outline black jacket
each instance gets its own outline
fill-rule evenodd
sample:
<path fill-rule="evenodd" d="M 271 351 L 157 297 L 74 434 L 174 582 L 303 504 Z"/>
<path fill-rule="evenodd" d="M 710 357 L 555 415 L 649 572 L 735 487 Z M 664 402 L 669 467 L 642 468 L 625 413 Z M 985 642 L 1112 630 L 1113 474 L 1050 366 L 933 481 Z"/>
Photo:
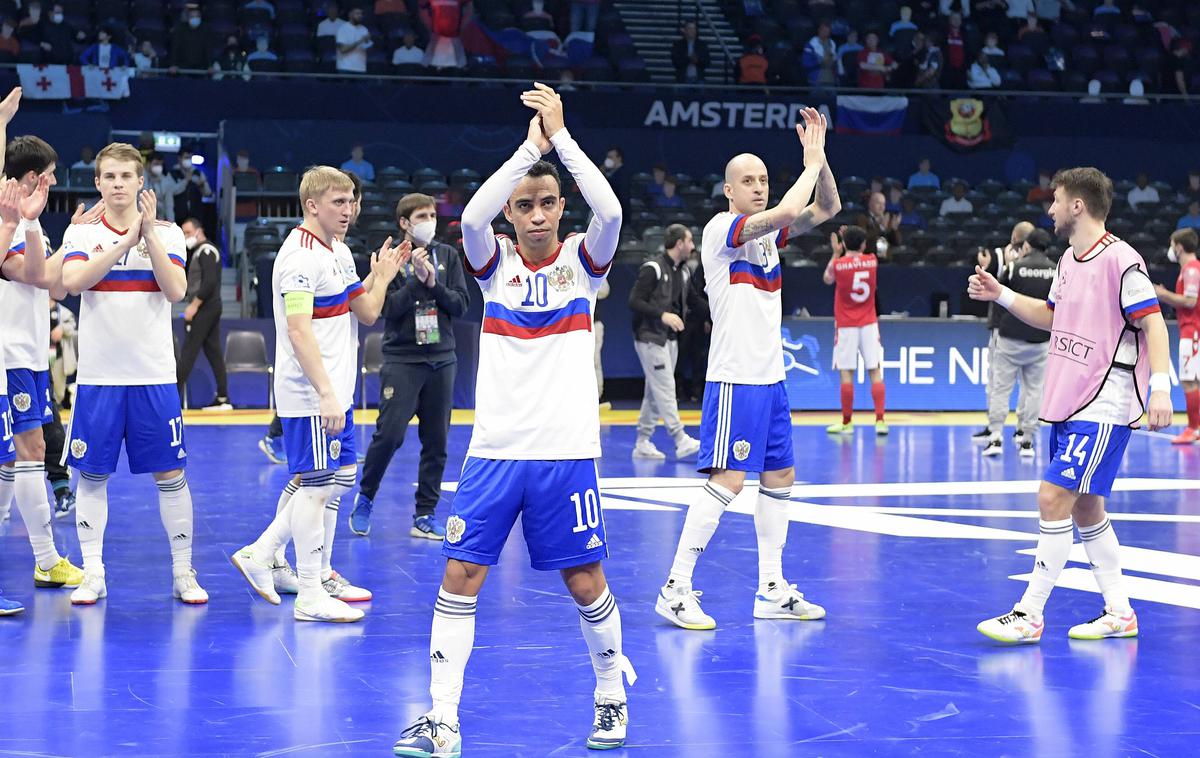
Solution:
<path fill-rule="evenodd" d="M 189 252 L 187 266 L 187 287 L 185 301 L 189 302 L 194 298 L 199 298 L 202 302 L 200 310 L 221 310 L 221 287 L 222 265 L 220 253 L 211 242 L 205 241 Z"/>
<path fill-rule="evenodd" d="M 1045 301 L 1049 295 L 1057 265 L 1042 253 L 1032 252 L 1005 267 L 1003 281 L 1017 293 Z M 1005 338 L 1034 343 L 1045 343 L 1051 338 L 1049 332 L 1028 325 L 1003 308 L 998 308 L 1001 312 L 999 327 L 999 334 Z"/>
<path fill-rule="evenodd" d="M 463 265 L 459 254 L 451 247 L 434 241 L 429 247 L 437 269 L 435 284 L 432 288 L 428 288 L 411 275 L 411 267 L 406 266 L 390 284 L 382 313 L 385 320 L 385 328 L 383 345 L 384 361 L 395 363 L 442 363 L 456 360 L 452 319 L 462 316 L 468 308 L 468 296 Z M 418 302 L 433 302 L 437 307 L 440 338 L 438 344 L 422 345 L 416 344 L 416 331 L 415 308 Z"/>
<path fill-rule="evenodd" d="M 677 334 L 662 322 L 663 313 L 672 312 L 684 320 L 687 314 L 687 289 L 689 273 L 686 267 L 674 263 L 664 251 L 656 257 L 642 264 L 629 297 L 629 305 L 633 313 L 633 329 L 636 341 L 665 345 L 668 339 L 677 339 Z"/>
<path fill-rule="evenodd" d="M 685 38 L 681 37 L 675 40 L 672 46 L 671 54 L 672 62 L 676 70 L 678 81 L 682 82 L 686 80 L 687 69 L 689 65 L 693 65 L 688 53 L 688 42 Z M 698 37 L 694 43 L 692 52 L 696 60 L 695 65 L 699 79 L 703 80 L 706 69 L 710 62 L 710 56 L 706 42 Z"/>

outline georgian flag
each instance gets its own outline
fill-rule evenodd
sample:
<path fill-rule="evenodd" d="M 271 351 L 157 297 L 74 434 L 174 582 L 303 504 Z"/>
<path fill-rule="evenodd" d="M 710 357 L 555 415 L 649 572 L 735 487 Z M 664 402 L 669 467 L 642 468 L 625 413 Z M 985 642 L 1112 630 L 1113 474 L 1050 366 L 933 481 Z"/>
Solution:
<path fill-rule="evenodd" d="M 17 68 L 24 97 L 32 99 L 120 99 L 130 95 L 129 81 L 131 70 L 126 68 L 101 68 L 92 66 L 39 65 L 21 64 Z"/>

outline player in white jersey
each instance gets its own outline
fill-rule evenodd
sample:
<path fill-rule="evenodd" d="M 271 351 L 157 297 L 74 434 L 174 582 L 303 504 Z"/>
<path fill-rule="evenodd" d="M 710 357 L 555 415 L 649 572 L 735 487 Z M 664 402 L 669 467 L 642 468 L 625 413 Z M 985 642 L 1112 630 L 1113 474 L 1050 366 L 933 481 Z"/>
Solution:
<path fill-rule="evenodd" d="M 103 538 L 108 519 L 107 478 L 115 471 L 123 443 L 131 474 L 151 473 L 158 487 L 160 515 L 171 549 L 174 597 L 188 604 L 206 604 L 209 595 L 198 585 L 192 564 L 193 506 L 184 471 L 187 456 L 176 377 L 170 306 L 184 297 L 186 290 L 184 235 L 177 225 L 156 220 L 157 197 L 144 189 L 144 164 L 141 154 L 131 145 L 115 142 L 102 149 L 96 157 L 95 183 L 106 209 L 97 223 L 71 225 L 64 234 L 62 276 L 64 289 L 81 297 L 78 342 L 77 394 L 68 435 L 66 462 L 80 473 L 76 509 L 76 523 L 84 561 L 84 581 L 70 596 L 74 604 L 93 604 L 107 595 L 103 557 Z"/>
<path fill-rule="evenodd" d="M 357 474 L 352 400 L 358 371 L 357 321 L 372 325 L 381 312 L 388 286 L 411 251 L 406 243 L 392 248 L 390 237 L 373 261 L 367 288 L 358 278 L 350 251 L 343 242 L 354 207 L 353 183 L 342 171 L 321 165 L 306 172 L 299 188 L 305 221 L 289 234 L 275 260 L 272 281 L 276 342 L 275 393 L 290 473 L 300 475 L 299 486 L 259 538 L 230 557 L 258 594 L 276 605 L 281 602 L 274 585 L 273 569 L 279 549 L 290 539 L 294 540 L 297 557 L 298 592 L 294 607 L 294 618 L 305 621 L 353 622 L 363 618 L 363 612 L 330 595 L 323 586 L 322 554 L 327 549 L 324 514 L 330 505 L 353 488 Z"/>
<path fill-rule="evenodd" d="M 767 208 L 770 180 L 763 160 L 747 153 L 735 157 L 726 165 L 724 190 L 730 211 L 718 214 L 707 224 L 702 237 L 702 262 L 712 315 L 713 329 L 702 415 L 701 444 L 696 467 L 710 476 L 698 501 L 689 508 L 670 573 L 656 600 L 656 612 L 679 627 L 699 630 L 716 628 L 714 619 L 703 612 L 691 582 L 695 564 L 707 546 L 726 507 L 741 490 L 748 472 L 760 474 L 759 493 L 754 515 L 759 561 L 759 580 L 753 612 L 755 618 L 815 620 L 825 617 L 825 609 L 806 600 L 783 576 L 782 555 L 789 524 L 788 510 L 794 474 L 790 409 L 785 391 L 781 331 L 781 273 L 779 251 L 790 235 L 805 233 L 841 210 L 836 185 L 824 155 L 826 124 L 823 116 L 810 108 L 803 110 L 804 125 L 796 126 L 803 148 L 804 171 L 775 208 Z"/>
<path fill-rule="evenodd" d="M 592 321 L 597 293 L 606 277 L 619 240 L 622 207 L 605 178 L 564 128 L 561 99 L 551 88 L 538 84 L 521 99 L 537 112 L 518 151 L 479 188 L 462 213 L 462 227 L 468 272 L 476 278 L 484 298 L 474 429 L 442 547 L 447 563 L 434 611 L 430 645 L 432 709 L 409 726 L 393 747 L 397 757 L 459 756 L 461 750 L 458 711 L 466 664 L 472 650 L 477 598 L 490 566 L 494 565 L 519 514 L 533 569 L 559 571 L 577 606 L 596 678 L 593 727 L 586 746 L 597 750 L 623 746 L 628 713 L 622 676 L 635 677 L 622 652 L 620 616 L 600 563 L 607 553 L 595 462 L 600 453 Z M 556 167 L 541 158 L 553 149 L 570 172 L 594 215 L 586 233 L 559 241 L 558 228 L 565 204 Z M 490 223 L 501 210 L 514 227 L 516 240 L 494 235 Z"/>
<path fill-rule="evenodd" d="M 46 448 L 42 425 L 54 419 L 50 395 L 49 362 L 49 301 L 52 294 L 57 300 L 66 294 L 61 288 L 62 250 L 55 254 L 40 226 L 39 217 L 47 202 L 49 189 L 53 185 L 57 156 L 51 145 L 34 135 L 16 137 L 5 147 L 4 170 L 7 178 L 18 183 L 21 196 L 18 207 L 19 220 L 3 261 L 4 276 L 8 281 L 0 298 L 0 329 L 2 333 L 16 457 L 15 463 L 0 468 L 0 503 L 7 507 L 14 495 L 35 555 L 34 584 L 44 588 L 79 587 L 84 573 L 57 552 L 52 527 L 51 509 L 44 481 Z"/>

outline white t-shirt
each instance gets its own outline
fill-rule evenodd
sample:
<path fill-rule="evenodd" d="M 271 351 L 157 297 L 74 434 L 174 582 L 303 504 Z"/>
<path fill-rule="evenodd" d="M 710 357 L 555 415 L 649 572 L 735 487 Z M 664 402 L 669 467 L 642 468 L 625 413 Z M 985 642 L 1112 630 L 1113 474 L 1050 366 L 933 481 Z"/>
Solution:
<path fill-rule="evenodd" d="M 965 198 L 961 199 L 956 199 L 951 197 L 943 200 L 940 208 L 939 215 L 943 216 L 955 214 L 961 214 L 970 213 L 974 210 L 971 202 Z"/>
<path fill-rule="evenodd" d="M 290 232 L 275 260 L 272 279 L 272 303 L 276 334 L 274 382 L 277 408 L 279 417 L 306 417 L 320 415 L 319 395 L 297 361 L 288 333 L 284 296 L 291 292 L 306 292 L 314 296 L 312 329 L 325 369 L 329 376 L 341 408 L 346 411 L 352 406 L 358 366 L 357 320 L 350 309 L 350 302 L 364 293 L 350 250 L 344 243 L 335 240 L 332 249 L 306 229 L 298 227 Z"/>
<path fill-rule="evenodd" d="M 786 244 L 786 230 L 746 241 L 739 238 L 747 216 L 724 211 L 713 217 L 702 232 L 702 260 L 713 325 L 707 381 L 755 385 L 773 384 L 784 380 L 781 327 L 781 274 L 779 246 Z"/>
<path fill-rule="evenodd" d="M 138 245 L 115 263 L 101 281 L 82 293 L 79 318 L 77 382 L 83 385 L 139 386 L 176 383 L 176 366 L 171 325 L 171 304 L 162 293 L 154 276 L 148 249 L 143 239 Z M 125 231 L 113 228 L 103 216 L 100 221 L 90 224 L 69 226 L 64 235 L 64 267 L 75 265 L 72 261 L 83 261 L 118 244 Z M 164 221 L 157 221 L 154 230 L 173 263 L 184 269 L 187 255 L 183 232 L 178 225 Z"/>
<path fill-rule="evenodd" d="M 567 237 L 554 255 L 535 269 L 523 260 L 510 238 L 497 236 L 494 257 L 473 273 L 485 299 L 476 389 L 475 421 L 468 456 L 506 460 L 568 460 L 600 457 L 598 393 L 594 364 L 595 337 L 592 327 L 597 292 L 606 280 L 607 265 L 598 273 L 586 257 L 583 234 Z"/>
<path fill-rule="evenodd" d="M 423 64 L 426 52 L 415 46 L 411 48 L 399 47 L 393 52 L 392 65 L 415 64 Z"/>
<path fill-rule="evenodd" d="M 336 37 L 338 48 L 336 67 L 340 71 L 365 73 L 367 69 L 367 49 L 371 46 L 370 42 L 350 52 L 345 53 L 341 52 L 341 47 L 345 45 L 351 45 L 371 36 L 366 26 L 361 24 L 357 26 L 347 23 L 338 30 Z"/>
<path fill-rule="evenodd" d="M 35 371 L 46 371 L 49 367 L 49 337 L 50 329 L 49 306 L 49 294 L 47 290 L 17 282 L 5 282 L 0 288 L 0 324 L 6 367 L 10 369 L 27 369 Z M 5 258 L 25 253 L 26 233 L 28 223 L 23 217 L 15 231 L 11 247 Z M 42 232 L 43 247 L 47 258 L 51 256 L 53 251 L 48 237 Z"/>

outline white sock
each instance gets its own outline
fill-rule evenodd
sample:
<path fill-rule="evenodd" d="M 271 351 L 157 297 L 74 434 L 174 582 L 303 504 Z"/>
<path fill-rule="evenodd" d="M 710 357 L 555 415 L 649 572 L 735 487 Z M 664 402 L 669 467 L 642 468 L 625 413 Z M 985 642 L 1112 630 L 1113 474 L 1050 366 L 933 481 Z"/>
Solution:
<path fill-rule="evenodd" d="M 324 548 L 324 534 L 323 513 L 325 504 L 329 501 L 333 486 L 333 473 L 326 471 L 302 475 L 301 485 L 285 510 L 290 511 L 290 526 L 296 553 L 296 570 L 298 577 L 300 594 L 322 593 L 321 578 L 322 553 Z"/>
<path fill-rule="evenodd" d="M 56 549 L 52 529 L 52 517 L 45 484 L 45 468 L 43 462 L 18 461 L 13 468 L 14 484 L 17 506 L 25 525 L 37 564 L 43 570 L 49 570 L 61 559 Z"/>
<path fill-rule="evenodd" d="M 626 694 L 622 677 L 622 636 L 620 612 L 607 585 L 599 598 L 588 606 L 576 604 L 580 615 L 580 626 L 589 651 L 597 682 L 594 694 L 596 698 L 605 697 L 625 702 Z"/>
<path fill-rule="evenodd" d="M 178 574 L 192 569 L 193 515 L 193 506 L 189 488 L 183 472 L 174 477 L 156 482 L 159 492 L 160 516 L 170 542 L 173 571 Z"/>
<path fill-rule="evenodd" d="M 80 472 L 76 496 L 76 523 L 83 561 L 83 567 L 86 572 L 104 576 L 104 568 L 102 559 L 104 534 L 108 518 L 107 475 L 97 475 L 84 472 Z"/>
<path fill-rule="evenodd" d="M 289 480 L 280 494 L 277 504 L 276 516 L 279 517 L 284 511 L 291 497 L 298 490 L 298 485 L 293 480 Z M 285 553 L 287 544 L 290 539 L 290 526 L 287 527 L 287 534 L 283 538 L 274 554 L 273 566 L 282 566 L 286 561 L 286 557 Z M 289 515 L 281 523 L 288 524 Z"/>
<path fill-rule="evenodd" d="M 14 496 L 15 485 L 14 480 L 15 473 L 12 465 L 0 466 L 0 521 L 9 514 Z"/>
<path fill-rule="evenodd" d="M 759 587 L 766 588 L 771 582 L 783 587 L 786 583 L 782 569 L 782 556 L 790 523 L 788 512 L 792 487 L 767 488 L 760 485 L 754 516 L 754 521 L 757 539 L 759 566 Z"/>
<path fill-rule="evenodd" d="M 1106 605 L 1118 612 L 1130 611 L 1129 599 L 1124 589 L 1119 554 L 1119 543 L 1109 518 L 1105 518 L 1100 524 L 1088 527 L 1079 526 L 1079 532 L 1095 578 L 1104 598 Z"/>
<path fill-rule="evenodd" d="M 331 558 L 341 499 L 353 489 L 357 478 L 357 466 L 348 466 L 337 470 L 334 476 L 333 494 L 330 501 L 326 504 L 323 513 L 324 539 L 322 557 L 322 581 L 327 580 L 332 575 Z"/>
<path fill-rule="evenodd" d="M 699 498 L 688 510 L 671 569 L 668 583 L 680 588 L 690 588 L 695 565 L 699 557 L 705 550 L 718 525 L 721 515 L 734 498 L 735 494 L 720 485 L 709 480 L 705 485 Z"/>
<path fill-rule="evenodd" d="M 1035 564 L 1029 584 L 1021 600 L 1020 605 L 1038 615 L 1042 614 L 1050 593 L 1066 563 L 1073 543 L 1073 522 L 1070 518 L 1057 521 L 1039 520 L 1040 534 L 1035 556 Z"/>
<path fill-rule="evenodd" d="M 431 678 L 430 691 L 433 704 L 431 711 L 437 721 L 451 725 L 458 725 L 458 707 L 461 697 L 465 669 L 473 647 L 477 598 L 449 593 L 440 587 L 433 617 L 430 641 Z"/>

